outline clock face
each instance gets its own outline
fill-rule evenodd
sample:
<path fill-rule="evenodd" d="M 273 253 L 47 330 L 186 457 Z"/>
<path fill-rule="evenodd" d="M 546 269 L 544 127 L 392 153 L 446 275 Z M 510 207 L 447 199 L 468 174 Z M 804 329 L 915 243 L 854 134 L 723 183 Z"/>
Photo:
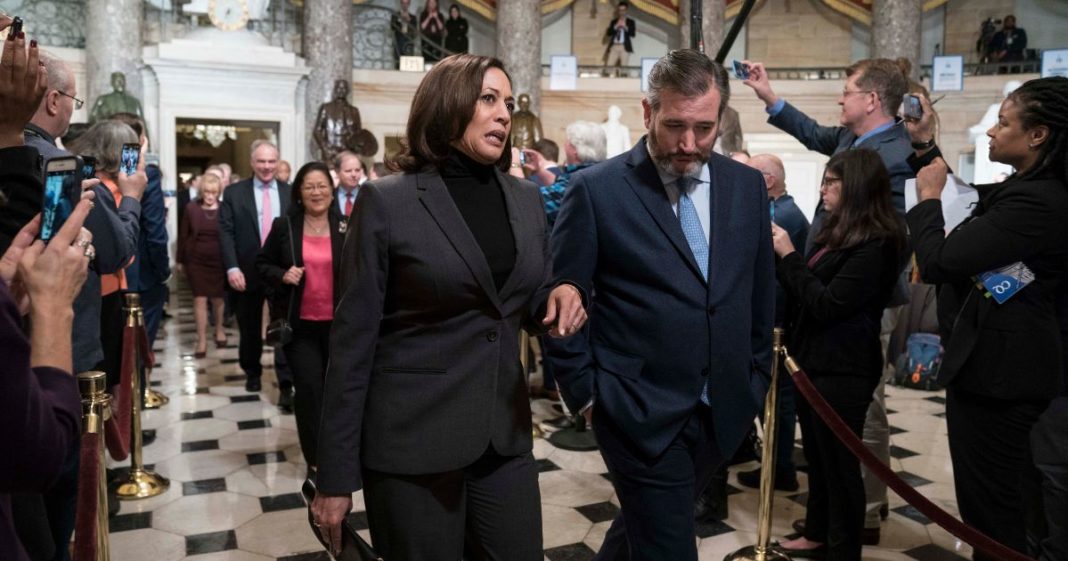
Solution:
<path fill-rule="evenodd" d="M 213 25 L 225 31 L 234 31 L 246 27 L 250 16 L 247 0 L 211 0 L 209 3 L 208 15 Z"/>

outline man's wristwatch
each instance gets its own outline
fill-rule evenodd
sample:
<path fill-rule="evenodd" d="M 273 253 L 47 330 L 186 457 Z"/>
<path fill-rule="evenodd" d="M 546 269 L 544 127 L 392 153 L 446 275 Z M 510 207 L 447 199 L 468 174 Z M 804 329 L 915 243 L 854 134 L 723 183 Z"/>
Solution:
<path fill-rule="evenodd" d="M 935 145 L 935 140 L 933 136 L 932 138 L 925 142 L 911 142 L 912 148 L 918 150 L 925 150 L 930 148 Z"/>

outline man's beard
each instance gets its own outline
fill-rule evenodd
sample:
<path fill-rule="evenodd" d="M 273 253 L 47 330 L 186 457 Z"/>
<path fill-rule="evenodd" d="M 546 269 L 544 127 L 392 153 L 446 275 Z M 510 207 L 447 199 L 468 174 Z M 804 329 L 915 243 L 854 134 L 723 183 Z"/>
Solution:
<path fill-rule="evenodd" d="M 709 154 L 698 152 L 687 154 L 697 159 L 690 163 L 682 173 L 678 172 L 671 160 L 673 156 L 682 154 L 679 152 L 662 153 L 655 130 L 655 125 L 649 129 L 647 142 L 656 167 L 663 173 L 671 176 L 692 175 L 696 173 L 698 169 L 707 164 L 710 158 Z"/>

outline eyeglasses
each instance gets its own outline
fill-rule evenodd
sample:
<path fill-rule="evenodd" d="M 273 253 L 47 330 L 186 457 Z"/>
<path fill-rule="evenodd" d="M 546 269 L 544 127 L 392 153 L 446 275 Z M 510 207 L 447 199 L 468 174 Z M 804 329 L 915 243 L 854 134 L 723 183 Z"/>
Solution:
<path fill-rule="evenodd" d="M 821 187 L 827 188 L 836 183 L 841 183 L 842 179 L 838 177 L 824 177 L 821 183 Z"/>
<path fill-rule="evenodd" d="M 80 110 L 84 105 L 84 101 L 60 90 L 56 90 L 58 94 L 67 97 L 71 98 L 74 102 L 76 110 Z"/>
<path fill-rule="evenodd" d="M 871 90 L 843 90 L 841 93 L 842 97 L 846 97 L 852 94 L 864 94 L 875 93 Z"/>
<path fill-rule="evenodd" d="M 331 185 L 325 184 L 306 184 L 301 187 L 301 191 L 310 193 L 317 191 L 328 191 L 332 190 Z"/>

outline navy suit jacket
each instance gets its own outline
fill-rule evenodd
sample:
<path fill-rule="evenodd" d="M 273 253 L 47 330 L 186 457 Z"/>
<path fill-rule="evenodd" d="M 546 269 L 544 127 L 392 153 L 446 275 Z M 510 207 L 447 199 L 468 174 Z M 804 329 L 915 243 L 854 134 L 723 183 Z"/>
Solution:
<path fill-rule="evenodd" d="M 153 163 L 145 167 L 148 180 L 141 202 L 140 232 L 137 258 L 126 270 L 127 282 L 130 290 L 141 292 L 165 283 L 171 274 L 169 261 L 168 246 L 169 237 L 166 228 L 166 209 L 162 187 L 162 174 L 160 168 Z"/>
<path fill-rule="evenodd" d="M 255 190 L 253 179 L 249 178 L 227 187 L 221 204 L 219 218 L 220 240 L 224 269 L 239 268 L 245 277 L 247 290 L 260 290 L 261 286 L 258 272 L 255 261 L 261 249 L 259 214 L 254 197 L 259 195 Z M 285 216 L 288 211 L 291 194 L 289 184 L 276 179 L 280 204 L 279 216 Z"/>
<path fill-rule="evenodd" d="M 707 378 L 716 443 L 723 457 L 729 458 L 750 428 L 758 406 L 752 389 L 764 381 L 752 378 L 769 371 L 774 299 L 774 268 L 767 195 L 762 175 L 753 169 L 713 153 L 709 161 L 712 188 L 709 282 L 704 280 L 643 139 L 629 152 L 573 175 L 550 241 L 557 282 L 572 282 L 584 289 L 591 299 L 588 338 L 573 337 L 551 351 L 552 367 L 569 407 L 576 411 L 596 397 L 598 410 L 629 435 L 638 451 L 649 458 L 657 456 L 672 442 L 697 407 Z"/>

